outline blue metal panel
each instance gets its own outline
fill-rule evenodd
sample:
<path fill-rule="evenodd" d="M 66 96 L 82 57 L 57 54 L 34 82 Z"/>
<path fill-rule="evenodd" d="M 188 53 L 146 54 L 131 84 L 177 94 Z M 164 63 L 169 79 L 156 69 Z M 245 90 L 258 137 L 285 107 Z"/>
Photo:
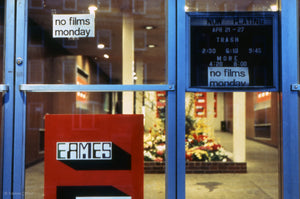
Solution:
<path fill-rule="evenodd" d="M 16 49 L 15 53 L 16 58 L 23 58 L 23 63 L 19 65 L 15 63 L 15 75 L 16 73 L 15 82 L 15 107 L 14 140 L 14 153 L 13 186 L 13 199 L 19 199 L 24 198 L 25 168 L 25 143 L 26 105 L 26 94 L 18 89 L 20 84 L 24 84 L 26 81 L 27 45 L 27 26 L 28 22 L 27 11 L 27 1 L 18 0 L 16 4 Z"/>
<path fill-rule="evenodd" d="M 2 115 L 3 148 L 3 180 L 2 178 L 3 183 L 0 183 L 4 186 L 2 188 L 3 193 L 1 194 L 3 199 L 11 198 L 12 188 L 12 166 L 13 132 L 13 127 L 14 95 L 14 53 L 15 39 L 14 35 L 15 31 L 15 24 L 14 26 L 15 18 L 15 1 L 6 1 L 5 12 L 5 27 L 4 50 L 5 54 L 4 67 L 4 83 L 9 86 L 8 92 L 5 92 L 3 97 L 4 101 L 2 112 L 3 116 Z"/>
<path fill-rule="evenodd" d="M 299 83 L 299 76 L 298 78 L 299 70 L 299 44 L 298 31 L 299 33 L 298 9 L 297 0 L 285 0 L 281 2 L 282 11 L 281 16 L 282 25 L 281 29 L 282 53 L 282 123 L 283 135 L 282 139 L 283 173 L 283 199 L 299 198 L 299 127 L 299 94 L 295 91 L 291 92 L 291 85 L 295 83 Z"/>
<path fill-rule="evenodd" d="M 186 37 L 186 23 L 185 4 L 185 0 L 178 0 L 177 3 L 177 199 L 181 199 L 185 198 L 185 91 L 186 73 L 187 53 L 187 43 L 185 39 Z"/>
<path fill-rule="evenodd" d="M 166 122 L 167 132 L 167 150 L 166 173 L 166 198 L 171 199 L 176 198 L 176 91 L 168 91 L 167 100 L 167 110 L 166 108 L 167 113 L 166 118 L 167 118 Z M 168 54 L 167 73 L 168 77 L 167 77 L 169 85 L 176 85 L 176 1 L 172 0 L 169 0 L 167 6 L 168 4 L 168 18 L 167 16 L 168 22 L 167 30 L 168 34 L 167 38 L 168 40 Z"/>

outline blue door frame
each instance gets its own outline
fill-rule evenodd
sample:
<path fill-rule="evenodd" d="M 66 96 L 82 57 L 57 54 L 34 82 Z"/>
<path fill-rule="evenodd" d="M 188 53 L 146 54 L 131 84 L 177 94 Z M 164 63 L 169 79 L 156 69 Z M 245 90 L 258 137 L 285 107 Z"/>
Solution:
<path fill-rule="evenodd" d="M 299 132 L 299 93 L 296 91 L 291 91 L 291 85 L 299 83 L 299 26 L 298 0 L 285 0 L 281 2 L 281 33 L 282 37 L 281 40 L 282 52 L 281 50 L 282 61 L 281 65 L 282 65 L 282 117 L 282 169 L 283 187 L 282 192 L 283 198 L 299 198 Z"/>
<path fill-rule="evenodd" d="M 176 198 L 176 125 L 176 114 L 174 113 L 176 109 L 176 91 L 175 87 L 176 79 L 176 3 L 170 0 L 168 4 L 168 14 L 167 18 L 170 19 L 168 25 L 168 51 L 167 60 L 168 65 L 167 84 L 163 85 L 57 85 L 53 84 L 33 85 L 26 84 L 27 64 L 27 44 L 28 22 L 28 1 L 19 0 L 13 1 L 6 0 L 5 39 L 6 42 L 5 47 L 6 51 L 5 60 L 5 83 L 3 87 L 8 89 L 5 93 L 4 97 L 5 101 L 3 114 L 4 118 L 4 136 L 3 159 L 5 160 L 3 164 L 3 179 L 1 197 L 4 199 L 21 199 L 25 197 L 25 167 L 26 107 L 26 96 L 28 92 L 74 92 L 78 91 L 95 92 L 111 92 L 134 91 L 167 91 L 167 121 L 166 125 L 167 131 L 167 139 L 168 147 L 167 151 L 166 182 L 166 198 Z"/>
<path fill-rule="evenodd" d="M 282 134 L 281 157 L 281 177 L 280 181 L 282 186 L 280 187 L 281 197 L 285 199 L 295 198 L 299 198 L 299 124 L 299 94 L 295 91 L 291 91 L 291 85 L 300 82 L 299 79 L 299 27 L 298 0 L 281 0 L 280 3 L 281 10 L 280 14 L 281 28 L 281 36 L 280 41 L 281 51 L 278 53 L 281 55 L 279 71 L 280 75 L 280 88 L 282 92 Z M 188 57 L 189 51 L 189 45 L 187 41 L 188 24 L 187 15 L 185 12 L 185 0 L 177 0 L 177 75 L 177 148 L 177 198 L 185 198 L 185 180 L 184 141 L 184 119 L 185 111 L 184 106 L 185 100 L 184 96 L 187 89 L 185 86 L 188 79 L 188 75 L 186 67 L 189 63 Z M 202 89 L 201 92 L 208 92 L 213 91 L 208 89 Z M 196 91 L 197 89 L 192 90 Z"/>
<path fill-rule="evenodd" d="M 167 119 L 167 141 L 168 147 L 167 152 L 166 199 L 185 199 L 185 112 L 186 72 L 185 67 L 188 62 L 187 52 L 188 46 L 186 39 L 186 25 L 185 0 L 168 0 L 168 75 L 168 83 L 164 85 L 134 85 L 130 86 L 118 85 L 90 85 L 86 86 L 68 85 L 26 85 L 27 51 L 27 20 L 28 8 L 27 1 L 18 0 L 14 1 L 6 0 L 4 58 L 5 70 L 4 87 L 9 90 L 3 89 L 4 94 L 3 115 L 3 168 L 2 199 L 19 199 L 24 198 L 25 154 L 26 92 L 71 92 L 80 91 L 97 92 L 120 91 L 153 91 L 164 90 L 168 92 Z M 281 39 L 281 61 L 282 117 L 282 179 L 283 183 L 282 194 L 284 199 L 299 198 L 299 128 L 298 124 L 299 118 L 299 99 L 298 92 L 291 90 L 291 85 L 299 82 L 298 71 L 299 44 L 298 33 L 298 12 L 297 0 L 282 0 L 281 5 Z M 18 57 L 24 59 L 20 65 L 16 61 Z"/>

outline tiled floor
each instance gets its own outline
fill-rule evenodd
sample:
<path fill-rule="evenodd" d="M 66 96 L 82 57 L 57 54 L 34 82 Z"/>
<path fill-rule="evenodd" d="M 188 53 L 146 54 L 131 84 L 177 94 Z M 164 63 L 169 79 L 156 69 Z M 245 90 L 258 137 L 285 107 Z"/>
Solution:
<path fill-rule="evenodd" d="M 279 199 L 279 176 L 278 169 L 279 162 L 278 160 L 278 149 L 250 140 L 246 140 L 246 153 L 248 173 L 244 174 L 186 174 L 186 199 L 200 199 L 202 198 L 209 199 Z M 41 163 L 26 169 L 26 199 L 43 199 L 43 163 Z M 165 198 L 165 182 L 163 174 L 145 174 L 144 179 L 144 199 L 161 199 Z M 219 132 L 215 134 L 220 140 L 225 149 L 232 152 L 232 134 Z"/>

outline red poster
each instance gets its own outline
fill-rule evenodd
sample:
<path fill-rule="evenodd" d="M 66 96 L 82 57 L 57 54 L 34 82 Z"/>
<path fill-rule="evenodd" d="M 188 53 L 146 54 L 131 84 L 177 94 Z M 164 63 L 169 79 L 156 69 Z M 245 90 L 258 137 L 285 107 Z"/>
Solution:
<path fill-rule="evenodd" d="M 47 115 L 45 121 L 45 199 L 64 199 L 101 198 L 105 197 L 114 198 L 126 198 L 139 199 L 143 198 L 143 177 L 144 173 L 143 152 L 143 135 L 144 131 L 142 115 Z"/>
<path fill-rule="evenodd" d="M 165 118 L 165 114 L 166 100 L 166 92 L 164 91 L 160 91 L 156 92 L 156 98 L 157 108 L 157 112 L 156 117 L 159 118 Z"/>
<path fill-rule="evenodd" d="M 214 117 L 217 118 L 217 94 L 218 93 L 214 92 Z"/>

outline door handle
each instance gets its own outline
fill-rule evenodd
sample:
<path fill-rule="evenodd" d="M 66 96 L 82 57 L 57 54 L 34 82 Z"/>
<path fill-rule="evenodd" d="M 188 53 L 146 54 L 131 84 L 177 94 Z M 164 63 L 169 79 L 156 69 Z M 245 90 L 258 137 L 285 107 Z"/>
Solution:
<path fill-rule="evenodd" d="M 0 92 L 7 92 L 9 90 L 9 86 L 6 84 L 0 84 Z"/>

